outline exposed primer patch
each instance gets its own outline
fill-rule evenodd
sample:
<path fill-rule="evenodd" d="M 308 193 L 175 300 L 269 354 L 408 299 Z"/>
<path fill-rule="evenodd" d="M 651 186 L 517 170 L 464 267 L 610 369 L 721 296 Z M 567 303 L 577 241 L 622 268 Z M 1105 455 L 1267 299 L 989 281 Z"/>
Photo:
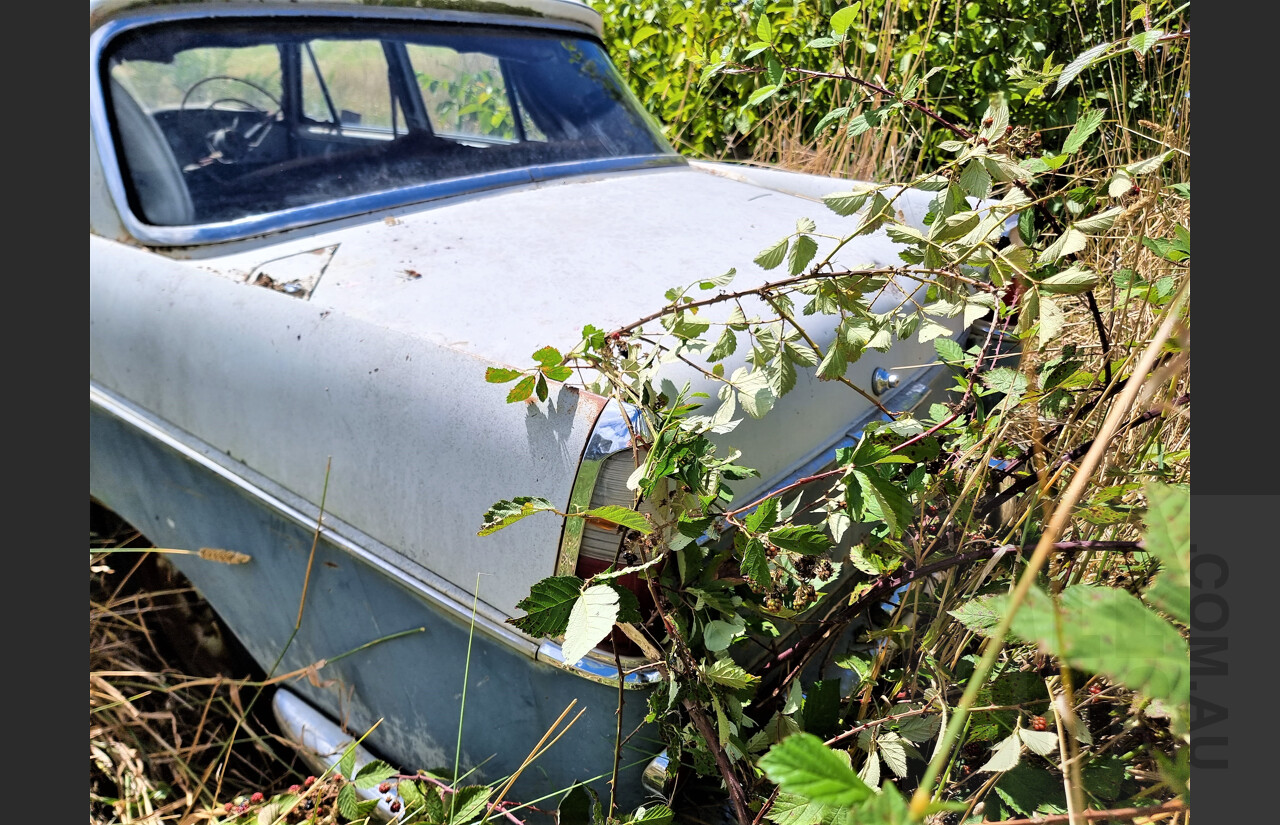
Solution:
<path fill-rule="evenodd" d="M 269 260 L 256 266 L 246 277 L 245 282 L 305 299 L 309 298 L 332 260 L 340 243 Z"/>

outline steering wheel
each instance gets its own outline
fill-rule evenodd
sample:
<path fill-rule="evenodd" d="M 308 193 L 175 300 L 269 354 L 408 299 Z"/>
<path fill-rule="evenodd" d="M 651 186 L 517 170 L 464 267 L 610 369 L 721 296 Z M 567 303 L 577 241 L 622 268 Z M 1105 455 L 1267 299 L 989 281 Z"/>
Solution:
<path fill-rule="evenodd" d="M 202 166 L 214 162 L 230 165 L 245 160 L 249 154 L 261 144 L 274 125 L 282 109 L 279 99 L 259 85 L 244 79 L 228 75 L 212 75 L 198 81 L 187 89 L 180 104 L 179 111 L 185 111 L 193 94 L 199 87 L 214 81 L 229 81 L 249 86 L 268 99 L 275 106 L 274 111 L 260 107 L 242 98 L 233 96 L 216 98 L 204 106 L 206 111 L 214 109 L 220 104 L 233 103 L 244 109 L 247 116 L 243 125 L 238 114 L 230 124 L 211 131 L 205 136 L 209 155 L 195 164 Z"/>

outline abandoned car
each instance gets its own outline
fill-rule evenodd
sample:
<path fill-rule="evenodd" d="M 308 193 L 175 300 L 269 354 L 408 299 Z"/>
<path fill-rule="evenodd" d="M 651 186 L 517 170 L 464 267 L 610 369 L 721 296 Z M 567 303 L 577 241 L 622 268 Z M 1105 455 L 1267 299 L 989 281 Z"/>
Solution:
<path fill-rule="evenodd" d="M 619 678 L 638 698 L 624 703 L 624 729 L 638 727 L 647 710 L 642 693 L 661 678 L 643 657 L 604 649 L 564 662 L 558 639 L 529 637 L 508 623 L 533 583 L 558 572 L 594 571 L 618 552 L 619 532 L 597 524 L 575 531 L 549 513 L 483 538 L 476 535 L 483 512 L 498 500 L 536 494 L 558 505 L 631 504 L 619 482 L 632 469 L 625 410 L 571 383 L 553 386 L 548 398 L 506 405 L 506 388 L 484 383 L 487 367 L 523 367 L 539 346 L 574 344 L 585 324 L 621 325 L 662 307 L 668 287 L 737 267 L 742 279 L 766 277 L 752 258 L 846 181 L 742 165 L 689 161 L 674 151 L 609 62 L 598 13 L 578 0 L 363 2 L 90 0 L 90 495 L 163 548 L 225 548 L 251 557 L 247 564 L 224 565 L 181 554 L 172 558 L 266 672 L 289 673 L 322 662 L 313 679 L 286 680 L 273 695 L 286 730 L 325 755 L 382 720 L 361 746 L 407 771 L 452 766 L 462 714 L 461 763 L 481 782 L 510 774 L 572 699 L 587 711 L 547 756 L 521 775 L 509 798 L 534 801 L 600 775 L 612 763 Z M 732 437 L 760 476 L 737 491 L 744 501 L 820 464 L 881 412 L 831 383 L 803 382 L 767 417 L 745 422 Z M 911 409 L 950 383 L 930 344 L 904 340 L 886 352 L 869 351 L 849 372 L 893 410 Z M 622 805 L 643 800 L 640 778 L 662 746 L 642 733 L 627 742 L 618 794 Z M 897 248 L 881 231 L 849 245 L 847 258 L 892 264 Z M 902 198 L 901 207 L 923 216 L 927 198 Z"/>

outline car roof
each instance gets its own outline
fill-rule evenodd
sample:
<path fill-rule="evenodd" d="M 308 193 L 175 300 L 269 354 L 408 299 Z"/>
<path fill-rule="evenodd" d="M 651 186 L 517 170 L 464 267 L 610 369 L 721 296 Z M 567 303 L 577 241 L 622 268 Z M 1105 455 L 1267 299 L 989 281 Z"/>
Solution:
<path fill-rule="evenodd" d="M 588 26 L 600 37 L 603 33 L 601 15 L 582 0 L 94 0 L 90 0 L 90 33 L 111 19 L 121 14 L 172 7 L 189 9 L 201 5 L 227 10 L 239 8 L 264 9 L 272 6 L 287 7 L 295 13 L 302 7 L 313 5 L 318 8 L 340 9 L 345 7 L 394 9 L 478 14 L 489 14 L 512 17 L 530 17 L 549 20 L 562 20 Z"/>

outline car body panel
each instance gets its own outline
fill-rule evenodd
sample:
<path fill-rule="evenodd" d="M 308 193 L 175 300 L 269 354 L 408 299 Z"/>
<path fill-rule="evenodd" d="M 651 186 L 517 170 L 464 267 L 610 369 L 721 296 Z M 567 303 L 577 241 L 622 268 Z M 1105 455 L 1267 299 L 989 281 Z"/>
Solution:
<path fill-rule="evenodd" d="M 589 709 L 545 764 L 524 774 L 511 793 L 526 802 L 561 789 L 612 763 L 618 683 L 642 689 L 660 677 L 602 651 L 566 664 L 555 641 L 528 637 L 507 623 L 532 584 L 557 572 L 565 519 L 542 513 L 486 537 L 477 535 L 485 509 L 500 500 L 528 494 L 568 509 L 585 453 L 609 401 L 582 388 L 552 383 L 547 399 L 505 404 L 508 387 L 484 382 L 489 367 L 526 367 L 541 346 L 572 347 L 588 323 L 608 330 L 646 316 L 667 303 L 666 291 L 737 269 L 728 292 L 787 277 L 782 268 L 767 273 L 753 262 L 762 249 L 795 232 L 797 218 L 813 217 L 822 233 L 846 235 L 858 219 L 829 213 L 819 198 L 855 182 L 721 163 L 689 163 L 673 153 L 524 168 L 324 204 L 231 227 L 148 227 L 129 211 L 94 56 L 112 22 L 236 13 L 345 15 L 564 26 L 599 33 L 599 14 L 569 0 L 395 3 L 177 3 L 110 0 L 91 4 L 90 494 L 163 547 L 234 549 L 253 560 L 228 567 L 181 554 L 173 558 L 265 670 L 292 674 L 288 688 L 356 735 L 384 718 L 366 745 L 406 769 L 443 767 L 456 745 L 463 668 L 469 662 L 463 766 L 481 765 L 478 781 L 510 773 L 571 699 Z M 803 377 L 764 420 L 748 420 L 721 441 L 761 475 L 736 487 L 739 503 L 825 462 L 883 410 L 839 384 Z M 903 384 L 879 400 L 888 408 L 914 407 L 936 396 L 944 375 L 930 342 L 902 341 L 887 352 L 867 351 L 848 373 L 864 387 L 877 367 L 899 373 Z M 897 247 L 881 230 L 842 246 L 831 265 L 897 267 Z M 619 803 L 638 804 L 640 771 L 659 747 L 643 729 L 625 753 Z M 875 312 L 924 297 L 915 283 L 903 282 L 881 294 Z M 909 191 L 896 200 L 907 219 L 921 226 L 929 194 Z M 706 376 L 676 361 L 665 375 L 714 395 Z M 628 692 L 623 732 L 638 727 L 646 712 L 643 693 Z M 825 349 L 836 320 L 810 316 L 807 329 Z M 724 321 L 727 307 L 706 307 L 700 318 Z M 746 363 L 740 351 L 723 362 L 729 372 Z M 772 310 L 746 297 L 746 312 Z"/>

